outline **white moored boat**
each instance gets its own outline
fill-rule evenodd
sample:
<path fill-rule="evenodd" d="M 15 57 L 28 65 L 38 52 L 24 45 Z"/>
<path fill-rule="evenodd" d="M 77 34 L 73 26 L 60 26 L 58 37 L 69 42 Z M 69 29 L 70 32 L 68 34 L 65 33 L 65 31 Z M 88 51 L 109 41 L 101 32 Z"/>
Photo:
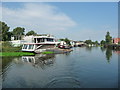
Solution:
<path fill-rule="evenodd" d="M 44 35 L 40 36 L 26 36 L 25 39 L 27 42 L 28 43 L 24 43 L 22 47 L 22 51 L 31 52 L 39 53 L 44 51 L 49 48 L 53 48 L 56 47 L 56 46 L 59 42 L 56 41 L 54 37 L 55 36 L 47 35 Z"/>

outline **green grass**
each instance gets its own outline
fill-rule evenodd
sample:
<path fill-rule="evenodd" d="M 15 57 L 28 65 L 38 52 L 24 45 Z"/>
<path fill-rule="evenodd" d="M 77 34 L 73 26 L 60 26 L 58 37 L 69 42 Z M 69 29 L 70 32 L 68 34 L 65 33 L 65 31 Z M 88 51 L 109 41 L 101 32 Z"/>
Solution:
<path fill-rule="evenodd" d="M 24 56 L 35 55 L 34 53 L 26 52 L 0 52 L 0 56 Z"/>
<path fill-rule="evenodd" d="M 44 51 L 46 52 L 42 52 L 42 54 L 53 54 L 55 52 L 48 51 Z"/>

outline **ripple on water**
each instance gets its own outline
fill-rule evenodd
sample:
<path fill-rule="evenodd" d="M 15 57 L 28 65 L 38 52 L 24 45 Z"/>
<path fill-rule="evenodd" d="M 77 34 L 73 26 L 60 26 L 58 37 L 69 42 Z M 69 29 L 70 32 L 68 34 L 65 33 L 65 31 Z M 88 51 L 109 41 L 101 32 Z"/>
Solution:
<path fill-rule="evenodd" d="M 60 78 L 57 77 L 52 79 L 51 79 L 44 88 L 69 88 L 67 87 L 72 88 L 81 88 L 80 83 L 80 81 L 74 78 L 70 77 L 58 77 Z"/>

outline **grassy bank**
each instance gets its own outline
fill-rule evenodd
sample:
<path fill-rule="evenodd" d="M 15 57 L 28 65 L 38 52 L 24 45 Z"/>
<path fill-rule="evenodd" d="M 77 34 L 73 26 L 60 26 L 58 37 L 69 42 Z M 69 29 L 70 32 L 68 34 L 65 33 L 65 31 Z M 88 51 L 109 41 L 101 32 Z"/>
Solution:
<path fill-rule="evenodd" d="M 34 53 L 24 52 L 0 52 L 0 56 L 24 56 L 35 55 Z"/>
<path fill-rule="evenodd" d="M 55 52 L 46 51 L 44 52 L 41 53 L 43 54 L 53 54 Z"/>
<path fill-rule="evenodd" d="M 1 41 L 0 48 L 0 52 L 20 52 L 22 48 L 22 46 L 17 47 L 13 47 L 10 42 L 6 41 L 2 42 Z"/>
<path fill-rule="evenodd" d="M 17 47 L 13 47 L 10 42 L 6 41 L 2 41 L 4 42 L 1 42 L 0 47 L 0 56 L 23 56 L 32 55 L 36 55 L 33 53 L 25 52 L 21 52 L 21 50 L 22 46 Z"/>
<path fill-rule="evenodd" d="M 21 46 L 17 47 L 13 47 L 10 42 L 6 41 L 2 42 L 0 44 L 0 56 L 22 56 L 35 55 L 34 53 L 27 52 L 23 52 L 21 51 L 22 47 Z M 47 51 L 43 52 L 41 53 L 43 54 L 53 54 L 53 52 Z"/>

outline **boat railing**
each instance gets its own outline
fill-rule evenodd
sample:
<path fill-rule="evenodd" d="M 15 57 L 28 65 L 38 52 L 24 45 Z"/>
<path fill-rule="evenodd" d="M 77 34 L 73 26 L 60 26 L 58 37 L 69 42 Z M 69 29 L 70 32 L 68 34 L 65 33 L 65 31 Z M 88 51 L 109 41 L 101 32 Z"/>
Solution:
<path fill-rule="evenodd" d="M 36 48 L 37 49 L 38 49 L 44 45 L 41 45 Z"/>

